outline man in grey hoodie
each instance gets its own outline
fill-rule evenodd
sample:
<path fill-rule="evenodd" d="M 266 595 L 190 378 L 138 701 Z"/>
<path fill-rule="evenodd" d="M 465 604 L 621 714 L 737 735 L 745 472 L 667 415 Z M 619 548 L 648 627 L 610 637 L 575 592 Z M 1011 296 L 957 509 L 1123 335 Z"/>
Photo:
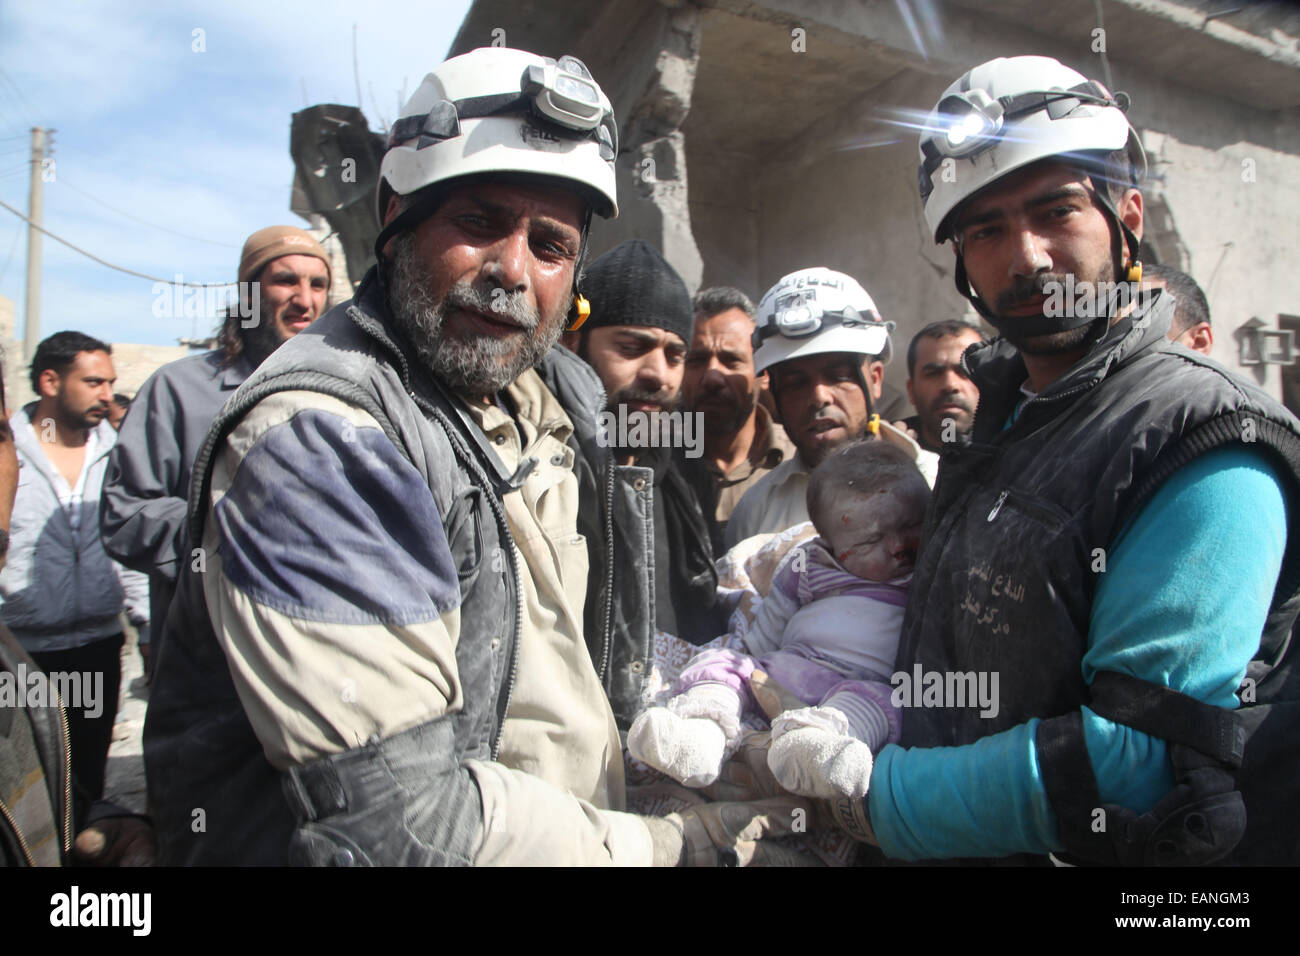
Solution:
<path fill-rule="evenodd" d="M 119 615 L 126 603 L 144 605 L 144 578 L 126 576 L 107 554 L 99 538 L 99 504 L 108 455 L 117 435 L 106 419 L 116 377 L 109 345 L 84 334 L 70 331 L 52 335 L 38 345 L 31 366 L 31 383 L 39 398 L 10 419 L 19 465 L 19 476 L 6 565 L 0 575 L 0 613 L 18 641 L 49 677 L 49 681 L 29 675 L 21 690 L 27 703 L 41 703 L 57 688 L 67 712 L 78 811 L 102 796 L 106 761 L 117 707 L 123 634 Z M 128 601 L 124 584 L 141 592 Z"/>

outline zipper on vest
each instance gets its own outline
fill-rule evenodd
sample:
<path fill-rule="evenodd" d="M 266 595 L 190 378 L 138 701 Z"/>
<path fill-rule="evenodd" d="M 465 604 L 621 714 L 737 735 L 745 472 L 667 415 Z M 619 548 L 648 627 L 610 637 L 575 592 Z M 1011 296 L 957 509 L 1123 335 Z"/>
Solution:
<path fill-rule="evenodd" d="M 1030 407 L 1036 403 L 1042 406 L 1075 396 L 1096 386 L 1096 382 L 1084 382 L 1058 393 L 1046 397 L 1036 396 L 1028 401 L 1021 407 L 1020 414 L 1012 425 L 995 438 L 999 444 L 1005 444 L 1007 436 L 1016 431 L 1022 424 Z"/>
<path fill-rule="evenodd" d="M 519 573 L 517 553 L 502 512 L 500 530 L 504 529 L 509 548 L 515 587 L 516 606 L 514 639 L 512 643 L 510 666 L 505 692 L 505 698 L 499 722 L 490 752 L 491 760 L 498 761 L 501 742 L 517 675 L 519 660 L 519 646 L 522 638 L 524 593 Z M 489 499 L 495 507 L 496 502 L 493 496 L 489 495 Z"/>
<path fill-rule="evenodd" d="M 987 517 L 987 522 L 993 522 L 999 513 L 1009 494 L 1009 490 L 1003 490 L 999 495 L 993 507 Z"/>
<path fill-rule="evenodd" d="M 605 687 L 605 680 L 612 644 L 612 619 L 614 596 L 613 568 L 615 556 L 614 526 L 615 470 L 616 464 L 611 452 L 606 464 L 606 507 L 605 520 L 606 530 L 605 552 L 606 564 L 603 589 L 604 595 L 602 648 L 597 670 L 598 680 Z"/>
<path fill-rule="evenodd" d="M 71 852 L 73 835 L 72 811 L 71 764 L 71 754 L 70 731 L 63 702 L 60 695 L 57 710 L 64 747 L 63 754 L 63 785 L 64 809 L 63 832 L 61 844 L 65 856 Z"/>
<path fill-rule="evenodd" d="M 515 626 L 511 649 L 511 655 L 503 701 L 498 701 L 498 723 L 490 748 L 490 760 L 497 761 L 518 670 L 523 617 L 524 594 L 519 572 L 517 553 L 502 502 L 494 490 L 493 484 L 460 435 L 455 425 L 441 410 L 412 390 L 410 395 L 417 407 L 432 416 L 443 430 L 455 455 L 459 458 L 486 493 L 484 497 L 497 524 L 499 545 L 508 550 L 515 594 Z"/>

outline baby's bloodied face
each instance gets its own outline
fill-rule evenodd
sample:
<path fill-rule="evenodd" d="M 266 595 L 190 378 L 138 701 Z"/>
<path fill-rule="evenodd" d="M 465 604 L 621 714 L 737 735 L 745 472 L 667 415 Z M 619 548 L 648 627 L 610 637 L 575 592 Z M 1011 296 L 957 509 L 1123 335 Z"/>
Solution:
<path fill-rule="evenodd" d="M 852 494 L 844 495 L 829 508 L 832 513 L 822 536 L 827 540 L 836 559 L 850 574 L 863 579 L 882 582 L 895 579 L 910 573 L 914 567 L 929 490 L 919 475 L 890 485 L 865 497 Z"/>

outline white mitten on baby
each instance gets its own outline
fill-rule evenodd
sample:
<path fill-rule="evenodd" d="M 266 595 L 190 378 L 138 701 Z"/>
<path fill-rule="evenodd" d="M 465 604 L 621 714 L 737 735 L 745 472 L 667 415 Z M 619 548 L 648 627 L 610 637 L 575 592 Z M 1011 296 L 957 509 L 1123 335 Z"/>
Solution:
<path fill-rule="evenodd" d="M 739 740 L 740 696 L 725 684 L 699 684 L 671 700 L 667 707 L 652 707 L 638 716 L 628 731 L 627 746 L 632 756 L 689 787 L 703 787 L 715 782 Z"/>
<path fill-rule="evenodd" d="M 715 781 L 720 772 L 726 747 L 725 733 L 718 724 L 705 718 L 683 718 L 662 707 L 654 707 L 642 713 L 631 726 L 627 740 L 628 750 L 634 757 L 689 787 L 703 787 Z"/>
<path fill-rule="evenodd" d="M 823 798 L 842 796 L 861 798 L 867 793 L 873 762 L 872 752 L 867 744 L 848 734 L 849 722 L 843 714 L 833 708 L 809 707 L 783 713 L 773 721 L 771 745 L 768 756 L 768 765 L 776 778 L 786 790 L 799 795 Z"/>

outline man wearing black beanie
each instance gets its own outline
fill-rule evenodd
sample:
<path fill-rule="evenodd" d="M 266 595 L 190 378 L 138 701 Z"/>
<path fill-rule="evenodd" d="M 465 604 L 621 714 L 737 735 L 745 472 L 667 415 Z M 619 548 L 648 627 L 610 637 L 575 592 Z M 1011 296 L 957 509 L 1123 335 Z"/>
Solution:
<path fill-rule="evenodd" d="M 655 628 L 697 645 L 725 632 L 725 622 L 716 603 L 717 574 L 712 557 L 718 537 L 711 501 L 701 502 L 700 492 L 710 486 L 699 478 L 703 438 L 701 417 L 678 410 L 685 358 L 693 320 L 693 307 L 684 281 L 656 248 L 641 240 L 626 241 L 592 262 L 582 281 L 583 292 L 591 302 L 591 316 L 581 330 L 567 334 L 564 341 L 596 370 L 606 391 L 606 435 L 619 466 L 621 493 L 649 495 L 654 527 L 654 547 L 650 566 L 655 588 Z M 624 558 L 643 562 L 641 555 Z"/>

